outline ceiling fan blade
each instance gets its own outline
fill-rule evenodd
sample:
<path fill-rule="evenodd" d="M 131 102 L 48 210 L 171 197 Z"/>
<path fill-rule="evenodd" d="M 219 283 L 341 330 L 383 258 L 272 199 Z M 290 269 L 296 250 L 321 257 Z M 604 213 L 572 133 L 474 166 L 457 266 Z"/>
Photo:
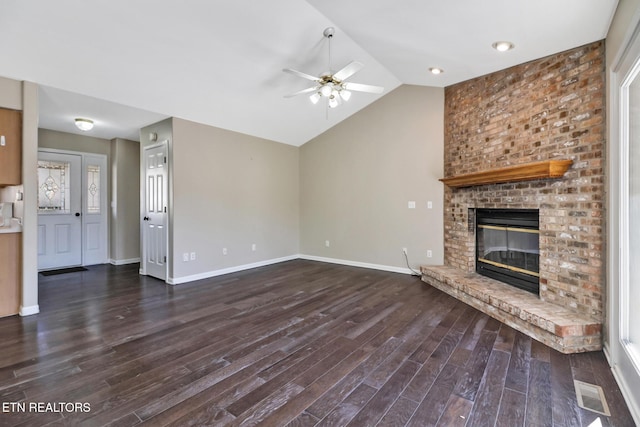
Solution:
<path fill-rule="evenodd" d="M 297 92 L 283 96 L 286 98 L 289 98 L 297 96 L 303 94 L 313 92 L 318 90 L 319 88 L 318 86 L 314 86 L 306 89 L 301 90 Z"/>
<path fill-rule="evenodd" d="M 371 93 L 379 94 L 384 91 L 384 87 L 362 84 L 348 82 L 350 83 L 344 83 L 343 86 L 346 90 L 355 91 Z"/>
<path fill-rule="evenodd" d="M 343 81 L 351 76 L 363 68 L 364 66 L 361 62 L 353 61 L 340 70 L 333 74 L 333 78 L 339 81 Z"/>
<path fill-rule="evenodd" d="M 283 71 L 312 81 L 319 82 L 320 78 L 292 69 L 286 68 Z"/>

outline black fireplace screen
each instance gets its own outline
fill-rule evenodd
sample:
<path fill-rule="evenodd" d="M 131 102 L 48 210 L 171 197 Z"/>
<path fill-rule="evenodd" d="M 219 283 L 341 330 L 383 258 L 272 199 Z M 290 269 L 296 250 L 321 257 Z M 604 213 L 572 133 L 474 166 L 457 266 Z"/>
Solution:
<path fill-rule="evenodd" d="M 476 272 L 537 294 L 539 289 L 539 214 L 537 210 L 511 210 L 479 209 L 476 213 Z"/>

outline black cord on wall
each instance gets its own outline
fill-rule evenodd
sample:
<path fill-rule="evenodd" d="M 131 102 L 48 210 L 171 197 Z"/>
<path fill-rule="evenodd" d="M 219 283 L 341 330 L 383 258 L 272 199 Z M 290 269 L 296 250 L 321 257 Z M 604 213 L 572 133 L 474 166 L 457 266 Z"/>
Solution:
<path fill-rule="evenodd" d="M 422 275 L 421 273 L 417 271 L 412 268 L 411 267 L 409 263 L 407 254 L 403 249 L 403 253 L 406 261 L 406 264 L 409 270 L 413 273 L 412 276 L 417 277 L 421 277 Z"/>

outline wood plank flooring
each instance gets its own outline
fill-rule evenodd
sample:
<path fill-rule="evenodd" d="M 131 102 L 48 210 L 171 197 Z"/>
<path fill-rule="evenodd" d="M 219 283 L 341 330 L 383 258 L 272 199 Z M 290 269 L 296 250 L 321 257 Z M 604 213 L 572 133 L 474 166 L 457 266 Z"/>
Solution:
<path fill-rule="evenodd" d="M 88 271 L 40 278 L 40 315 L 0 319 L 0 426 L 208 426 L 315 426 L 591 426 L 598 418 L 602 426 L 634 426 L 629 413 L 601 352 L 565 356 L 538 343 L 411 276 L 298 260 L 172 287 L 154 279 L 138 276 L 138 266 L 93 266 Z M 609 418 L 577 407 L 573 378 L 602 386 L 613 414 Z M 90 411 L 30 410 L 29 404 L 58 402 L 85 403 Z"/>

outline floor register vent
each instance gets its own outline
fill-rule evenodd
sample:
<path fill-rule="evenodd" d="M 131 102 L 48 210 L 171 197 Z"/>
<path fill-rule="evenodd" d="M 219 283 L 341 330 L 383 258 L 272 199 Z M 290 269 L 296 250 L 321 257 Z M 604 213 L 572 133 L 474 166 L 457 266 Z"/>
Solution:
<path fill-rule="evenodd" d="M 574 380 L 574 384 L 579 407 L 591 411 L 607 416 L 611 416 L 604 394 L 603 389 L 599 386 L 576 380 Z"/>

